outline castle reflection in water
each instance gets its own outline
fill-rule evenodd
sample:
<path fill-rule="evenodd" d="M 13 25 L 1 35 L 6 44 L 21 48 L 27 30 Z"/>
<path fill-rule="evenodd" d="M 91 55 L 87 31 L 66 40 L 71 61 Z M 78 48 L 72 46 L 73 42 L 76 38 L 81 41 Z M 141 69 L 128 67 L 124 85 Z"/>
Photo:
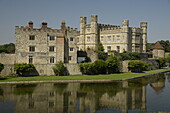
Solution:
<path fill-rule="evenodd" d="M 107 83 L 53 83 L 31 84 L 16 84 L 0 85 L 0 102 L 2 106 L 7 103 L 12 105 L 12 109 L 14 113 L 97 113 L 97 111 L 103 111 L 109 109 L 118 110 L 123 113 L 128 113 L 128 110 L 139 110 L 141 113 L 145 113 L 147 109 L 146 106 L 146 85 L 150 85 L 157 93 L 165 87 L 165 76 L 158 76 L 153 77 L 149 77 L 137 80 L 113 82 Z"/>

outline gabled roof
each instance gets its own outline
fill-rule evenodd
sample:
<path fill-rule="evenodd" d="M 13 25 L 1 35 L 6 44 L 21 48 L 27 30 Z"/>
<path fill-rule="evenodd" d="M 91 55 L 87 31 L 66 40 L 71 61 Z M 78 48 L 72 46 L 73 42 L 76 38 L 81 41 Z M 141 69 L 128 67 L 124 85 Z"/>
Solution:
<path fill-rule="evenodd" d="M 154 49 L 164 49 L 164 47 L 158 42 L 157 41 L 153 48 Z"/>

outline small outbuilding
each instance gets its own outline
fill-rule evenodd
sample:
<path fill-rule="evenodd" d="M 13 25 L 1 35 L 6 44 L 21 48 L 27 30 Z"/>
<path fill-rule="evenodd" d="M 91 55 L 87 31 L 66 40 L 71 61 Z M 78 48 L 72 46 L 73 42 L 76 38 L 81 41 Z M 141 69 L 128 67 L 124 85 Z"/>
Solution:
<path fill-rule="evenodd" d="M 163 57 L 161 58 L 165 57 L 165 48 L 158 42 L 156 42 L 153 48 L 151 49 L 153 49 L 152 54 L 153 52 L 153 58 L 158 58 Z"/>

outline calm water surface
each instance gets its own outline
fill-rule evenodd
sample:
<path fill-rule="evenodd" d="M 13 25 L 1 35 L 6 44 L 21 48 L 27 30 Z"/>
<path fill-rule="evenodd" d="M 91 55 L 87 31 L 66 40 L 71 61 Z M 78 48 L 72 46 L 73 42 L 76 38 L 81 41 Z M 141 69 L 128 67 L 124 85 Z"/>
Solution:
<path fill-rule="evenodd" d="M 143 113 L 170 112 L 170 73 L 166 73 L 164 74 L 156 75 L 148 77 L 142 79 L 119 82 L 99 83 L 53 83 L 31 84 L 16 84 L 0 85 L 0 113 Z"/>

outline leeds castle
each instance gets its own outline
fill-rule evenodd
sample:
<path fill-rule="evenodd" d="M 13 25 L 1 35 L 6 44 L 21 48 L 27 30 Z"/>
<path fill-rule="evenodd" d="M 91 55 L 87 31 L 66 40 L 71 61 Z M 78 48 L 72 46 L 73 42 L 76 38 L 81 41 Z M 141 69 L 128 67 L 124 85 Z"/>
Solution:
<path fill-rule="evenodd" d="M 34 24 L 31 20 L 27 26 L 20 26 L 22 27 L 17 26 L 15 27 L 16 49 L 14 56 L 4 56 L 4 58 L 8 59 L 8 62 L 13 62 L 9 64 L 20 63 L 33 63 L 38 71 L 39 75 L 53 75 L 51 67 L 59 61 L 63 61 L 68 67 L 72 74 L 76 74 L 76 70 L 78 55 L 78 51 L 94 50 L 98 50 L 99 41 L 103 45 L 105 52 L 114 51 L 121 53 L 126 51 L 133 52 L 146 53 L 147 35 L 147 22 L 141 22 L 139 27 L 129 27 L 129 20 L 122 20 L 122 26 L 103 24 L 98 23 L 98 15 L 91 15 L 91 20 L 88 25 L 86 17 L 80 17 L 80 30 L 66 26 L 66 22 L 61 22 L 61 28 L 57 29 L 50 28 L 46 22 L 42 22 L 41 27 L 39 28 L 34 28 Z"/>

